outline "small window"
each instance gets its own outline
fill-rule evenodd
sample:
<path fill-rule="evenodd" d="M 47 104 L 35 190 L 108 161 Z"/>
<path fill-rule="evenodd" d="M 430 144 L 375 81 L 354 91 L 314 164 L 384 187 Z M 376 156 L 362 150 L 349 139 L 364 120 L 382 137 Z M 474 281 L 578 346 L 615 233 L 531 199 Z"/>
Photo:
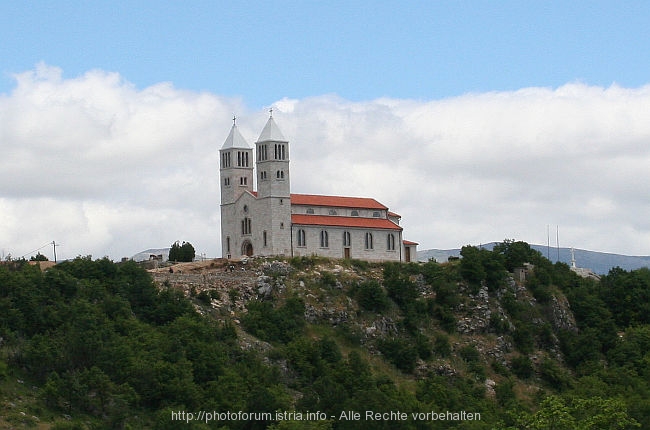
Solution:
<path fill-rule="evenodd" d="M 329 211 L 329 215 L 337 215 L 337 211 L 334 209 L 330 209 Z"/>
<path fill-rule="evenodd" d="M 328 232 L 324 230 L 323 229 L 320 233 L 320 244 L 321 248 L 327 248 L 329 247 L 328 236 Z"/>
<path fill-rule="evenodd" d="M 313 208 L 309 208 L 306 210 L 306 214 L 314 214 L 314 210 Z"/>
<path fill-rule="evenodd" d="M 374 213 L 373 211 L 373 217 L 379 218 L 380 217 L 380 213 L 379 211 L 375 211 Z"/>
<path fill-rule="evenodd" d="M 245 218 L 241 221 L 241 225 L 242 235 L 250 235 L 252 230 L 252 226 L 251 219 L 249 218 Z"/>
<path fill-rule="evenodd" d="M 392 251 L 396 250 L 395 249 L 395 238 L 394 234 L 390 233 L 387 237 L 387 250 Z"/>
<path fill-rule="evenodd" d="M 374 249 L 373 242 L 373 237 L 372 233 L 368 232 L 365 235 L 365 249 L 370 250 Z"/>
<path fill-rule="evenodd" d="M 298 246 L 301 247 L 305 247 L 306 245 L 306 239 L 305 230 L 301 229 L 297 231 L 297 238 Z"/>
<path fill-rule="evenodd" d="M 243 211 L 244 213 L 248 213 L 248 206 L 246 205 L 243 206 Z"/>
<path fill-rule="evenodd" d="M 359 216 L 359 214 L 357 210 L 353 210 L 351 213 L 351 216 Z"/>
<path fill-rule="evenodd" d="M 266 247 L 267 247 L 267 231 L 263 231 L 263 246 Z"/>
<path fill-rule="evenodd" d="M 351 237 L 350 232 L 346 231 L 343 234 L 343 246 L 346 247 L 350 247 L 351 245 Z"/>
<path fill-rule="evenodd" d="M 229 253 L 231 252 L 230 238 L 229 235 L 226 239 L 226 252 Z"/>

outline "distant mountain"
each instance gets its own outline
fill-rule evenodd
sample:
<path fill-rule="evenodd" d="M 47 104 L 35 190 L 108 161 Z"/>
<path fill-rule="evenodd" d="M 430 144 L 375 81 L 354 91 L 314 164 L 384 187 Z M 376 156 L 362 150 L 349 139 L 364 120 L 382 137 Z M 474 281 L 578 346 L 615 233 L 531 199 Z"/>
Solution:
<path fill-rule="evenodd" d="M 650 256 L 630 256 L 592 251 L 579 249 L 574 249 L 574 253 L 577 267 L 590 269 L 594 272 L 601 275 L 608 273 L 611 268 L 618 267 L 629 271 L 645 267 L 650 267 Z M 536 250 L 553 262 L 559 261 L 571 265 L 571 248 L 557 248 L 531 244 L 530 247 Z M 450 256 L 455 257 L 460 257 L 460 249 L 449 249 L 445 250 L 435 249 L 418 251 L 418 261 L 427 261 L 432 258 L 439 262 L 446 262 Z M 484 248 L 491 250 L 497 242 L 480 245 Z"/>
<path fill-rule="evenodd" d="M 148 249 L 144 251 L 138 253 L 131 257 L 131 259 L 137 262 L 149 260 L 151 255 L 163 255 L 163 261 L 167 261 L 168 259 L 170 248 L 151 249 Z"/>

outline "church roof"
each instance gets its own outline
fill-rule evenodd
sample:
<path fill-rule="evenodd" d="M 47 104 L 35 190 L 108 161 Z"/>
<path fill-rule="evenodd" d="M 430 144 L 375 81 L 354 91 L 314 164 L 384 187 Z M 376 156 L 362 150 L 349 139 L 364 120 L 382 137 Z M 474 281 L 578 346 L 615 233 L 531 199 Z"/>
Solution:
<path fill-rule="evenodd" d="M 396 224 L 384 218 L 349 217 L 337 216 L 317 215 L 291 214 L 292 225 L 313 225 L 356 228 L 382 229 L 387 230 L 395 230 L 400 231 L 403 229 Z"/>
<path fill-rule="evenodd" d="M 259 137 L 257 142 L 273 141 L 280 142 L 288 142 L 281 133 L 272 116 L 270 116 L 268 120 Z"/>
<path fill-rule="evenodd" d="M 374 199 L 372 198 L 351 197 L 337 196 L 318 195 L 302 194 L 291 194 L 291 201 L 292 205 L 318 206 L 339 207 L 366 209 L 387 210 L 388 208 Z"/>
<path fill-rule="evenodd" d="M 250 145 L 248 144 L 239 131 L 236 125 L 237 124 L 233 124 L 229 134 L 223 145 L 221 149 L 223 150 L 233 148 L 251 149 Z"/>

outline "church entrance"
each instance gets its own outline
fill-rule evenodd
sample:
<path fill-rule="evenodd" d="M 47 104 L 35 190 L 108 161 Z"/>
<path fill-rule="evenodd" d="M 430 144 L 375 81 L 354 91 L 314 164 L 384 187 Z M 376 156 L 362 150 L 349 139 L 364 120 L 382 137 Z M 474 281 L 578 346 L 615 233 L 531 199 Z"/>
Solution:
<path fill-rule="evenodd" d="M 411 260 L 410 249 L 409 247 L 405 247 L 405 262 L 410 262 Z"/>
<path fill-rule="evenodd" d="M 345 247 L 344 250 L 344 259 L 350 259 L 350 249 L 349 247 Z"/>
<path fill-rule="evenodd" d="M 245 255 L 250 257 L 253 256 L 253 247 L 250 241 L 246 240 L 242 245 L 242 255 Z"/>

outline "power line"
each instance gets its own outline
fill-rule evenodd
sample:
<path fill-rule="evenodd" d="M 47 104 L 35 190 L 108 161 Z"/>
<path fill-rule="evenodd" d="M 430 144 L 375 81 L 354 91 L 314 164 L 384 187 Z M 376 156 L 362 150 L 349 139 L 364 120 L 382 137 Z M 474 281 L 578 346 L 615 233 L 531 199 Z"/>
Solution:
<path fill-rule="evenodd" d="M 35 252 L 39 251 L 44 248 L 48 246 L 52 245 L 53 242 L 49 242 L 44 245 L 36 249 L 25 254 L 20 257 L 17 258 L 20 259 L 21 259 L 28 255 L 30 255 L 34 253 Z"/>

